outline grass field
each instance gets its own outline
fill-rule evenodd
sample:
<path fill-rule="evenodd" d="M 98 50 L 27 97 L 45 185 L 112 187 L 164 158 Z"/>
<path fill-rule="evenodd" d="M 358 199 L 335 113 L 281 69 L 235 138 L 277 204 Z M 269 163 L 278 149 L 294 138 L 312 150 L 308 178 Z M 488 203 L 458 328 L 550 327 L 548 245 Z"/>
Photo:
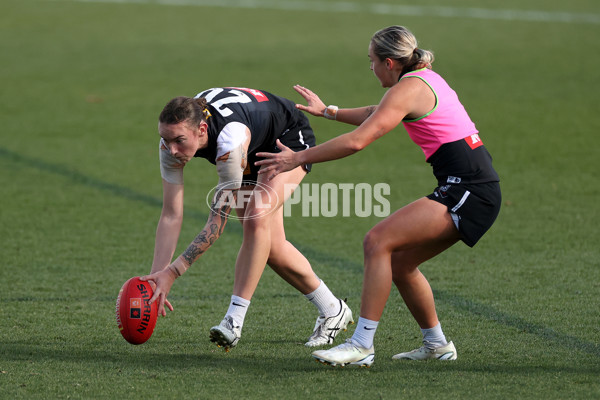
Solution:
<path fill-rule="evenodd" d="M 103 399 L 182 398 L 465 399 L 600 399 L 600 301 L 599 178 L 600 4 L 593 0 L 418 1 L 424 15 L 379 14 L 372 7 L 385 1 L 353 0 L 347 11 L 331 12 L 343 4 L 324 1 L 236 2 L 179 5 L 155 2 L 1 0 L 0 183 L 0 399 L 77 398 Z M 234 262 L 241 239 L 240 223 L 231 220 L 223 237 L 173 287 L 170 297 L 176 311 L 159 321 L 152 339 L 141 347 L 127 344 L 116 329 L 114 307 L 119 288 L 130 276 L 147 274 L 151 265 L 155 230 L 161 206 L 161 188 L 157 157 L 156 117 L 168 99 L 221 85 L 261 88 L 300 101 L 291 86 L 298 83 L 315 90 L 326 103 L 349 107 L 377 103 L 384 92 L 368 68 L 367 45 L 373 32 L 391 24 L 407 25 L 437 58 L 434 66 L 455 88 L 480 131 L 502 180 L 503 208 L 495 225 L 473 250 L 461 243 L 421 267 L 433 287 L 444 331 L 457 345 L 460 359 L 451 363 L 392 362 L 391 355 L 419 346 L 420 333 L 397 292 L 393 290 L 375 339 L 376 363 L 369 369 L 332 369 L 314 362 L 303 344 L 317 317 L 312 305 L 268 269 L 253 299 L 239 347 L 226 354 L 208 341 L 208 329 L 222 319 L 231 294 Z M 436 183 L 420 151 L 400 127 L 355 157 L 315 166 L 305 183 L 390 183 L 393 210 L 431 191 Z M 286 220 L 288 238 L 309 257 L 315 270 L 338 296 L 346 297 L 357 318 L 362 280 L 362 238 L 380 218 L 303 218 L 297 213 Z M 188 166 L 185 219 L 178 251 L 182 251 L 203 226 L 207 213 L 205 194 L 216 182 L 216 172 L 200 159 Z M 347 127 L 311 117 L 319 142 L 343 133 Z M 475 18 L 470 7 L 488 11 Z"/>

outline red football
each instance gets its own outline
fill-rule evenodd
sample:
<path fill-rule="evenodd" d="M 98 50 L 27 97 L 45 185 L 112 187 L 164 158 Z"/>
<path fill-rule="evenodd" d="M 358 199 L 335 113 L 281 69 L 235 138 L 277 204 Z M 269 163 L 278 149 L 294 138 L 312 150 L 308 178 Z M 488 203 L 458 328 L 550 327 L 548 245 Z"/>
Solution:
<path fill-rule="evenodd" d="M 139 281 L 139 277 L 134 277 L 125 282 L 119 293 L 116 304 L 116 317 L 118 327 L 122 335 L 129 343 L 137 345 L 146 342 L 151 336 L 155 327 L 157 319 L 157 301 L 150 305 L 148 303 L 153 294 L 153 290 L 148 282 Z"/>

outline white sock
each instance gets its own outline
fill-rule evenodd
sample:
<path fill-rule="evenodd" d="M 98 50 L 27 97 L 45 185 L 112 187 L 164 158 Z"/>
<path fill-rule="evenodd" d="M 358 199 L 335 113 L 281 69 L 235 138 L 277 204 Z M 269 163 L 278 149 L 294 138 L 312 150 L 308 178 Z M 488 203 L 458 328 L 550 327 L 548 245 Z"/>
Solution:
<path fill-rule="evenodd" d="M 241 328 L 243 325 L 246 313 L 250 304 L 250 300 L 247 300 L 238 296 L 232 295 L 231 300 L 228 311 L 227 310 L 226 316 L 228 315 L 232 317 L 236 325 Z"/>
<path fill-rule="evenodd" d="M 448 343 L 444 334 L 441 327 L 441 323 L 438 323 L 437 325 L 431 328 L 425 329 L 421 329 L 423 336 L 423 342 L 426 347 L 435 348 L 444 346 L 448 344 Z"/>
<path fill-rule="evenodd" d="M 364 348 L 369 349 L 373 346 L 374 337 L 379 321 L 374 321 L 361 317 L 359 317 L 358 323 L 355 331 L 351 339 L 357 344 Z"/>
<path fill-rule="evenodd" d="M 319 311 L 321 316 L 325 317 L 329 317 L 337 315 L 341 310 L 341 304 L 339 299 L 333 294 L 322 280 L 319 286 L 315 291 L 308 294 L 304 295 L 309 301 L 317 307 Z"/>

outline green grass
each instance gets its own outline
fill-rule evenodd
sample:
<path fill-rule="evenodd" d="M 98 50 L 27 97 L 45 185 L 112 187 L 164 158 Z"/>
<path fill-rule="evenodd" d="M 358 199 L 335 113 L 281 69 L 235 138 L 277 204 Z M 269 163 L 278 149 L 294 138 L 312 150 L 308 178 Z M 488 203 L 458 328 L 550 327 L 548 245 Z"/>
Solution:
<path fill-rule="evenodd" d="M 579 399 L 600 398 L 600 330 L 599 171 L 597 139 L 600 50 L 599 24 L 388 16 L 368 14 L 57 1 L 3 0 L 0 16 L 0 77 L 0 141 L 0 398 L 440 398 Z M 157 158 L 156 116 L 168 99 L 220 85 L 257 87 L 300 100 L 290 86 L 298 82 L 317 91 L 327 103 L 354 106 L 376 103 L 384 93 L 368 69 L 367 46 L 372 32 L 391 24 L 405 24 L 417 34 L 421 47 L 435 50 L 435 68 L 448 79 L 475 120 L 502 180 L 504 205 L 496 224 L 473 250 L 459 244 L 422 267 L 434 288 L 439 314 L 448 337 L 456 342 L 460 359 L 453 363 L 392 363 L 391 354 L 418 346 L 420 333 L 398 294 L 393 291 L 376 336 L 377 360 L 371 369 L 331 369 L 311 361 L 310 351 L 302 346 L 316 316 L 311 304 L 267 269 L 252 302 L 239 347 L 226 354 L 208 342 L 208 329 L 221 320 L 231 294 L 234 261 L 241 238 L 240 224 L 231 220 L 225 234 L 173 288 L 170 298 L 177 310 L 159 322 L 151 340 L 142 346 L 130 346 L 119 336 L 114 315 L 115 298 L 125 279 L 148 272 L 162 197 Z M 394 209 L 430 192 L 436 182 L 420 151 L 400 127 L 355 157 L 317 166 L 304 182 L 389 182 L 392 193 L 388 197 Z M 379 218 L 302 218 L 297 215 L 286 221 L 288 237 L 309 257 L 316 272 L 357 312 L 362 281 L 362 237 Z M 178 251 L 183 250 L 206 221 L 205 193 L 216 183 L 216 175 L 204 161 L 191 164 L 186 189 L 186 215 Z M 596 1 L 498 1 L 430 1 L 419 4 L 600 14 Z M 319 142 L 344 132 L 344 126 L 312 118 Z"/>

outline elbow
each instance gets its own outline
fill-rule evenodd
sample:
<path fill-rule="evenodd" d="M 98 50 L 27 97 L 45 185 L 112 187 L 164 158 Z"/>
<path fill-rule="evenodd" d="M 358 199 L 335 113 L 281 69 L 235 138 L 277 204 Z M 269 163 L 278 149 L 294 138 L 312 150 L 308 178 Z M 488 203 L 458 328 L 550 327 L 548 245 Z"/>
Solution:
<path fill-rule="evenodd" d="M 355 153 L 364 149 L 369 143 L 363 140 L 358 139 L 354 139 L 348 146 L 351 153 Z"/>

